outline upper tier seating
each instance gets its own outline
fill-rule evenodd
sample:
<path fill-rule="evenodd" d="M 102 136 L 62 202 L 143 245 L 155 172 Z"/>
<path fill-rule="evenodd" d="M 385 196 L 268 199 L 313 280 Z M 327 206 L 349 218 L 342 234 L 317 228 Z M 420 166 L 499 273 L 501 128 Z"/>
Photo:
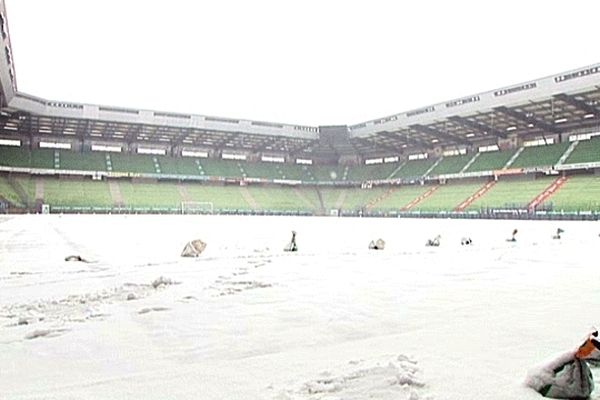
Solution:
<path fill-rule="evenodd" d="M 313 165 L 308 168 L 311 174 L 315 179 L 317 181 L 343 181 L 347 180 L 344 175 L 346 168 L 342 166 Z"/>
<path fill-rule="evenodd" d="M 298 180 L 307 182 L 311 182 L 315 180 L 315 179 L 310 170 L 309 166 L 296 164 L 277 164 L 276 167 L 279 171 L 282 179 L 293 180 Z"/>
<path fill-rule="evenodd" d="M 31 151 L 31 168 L 49 169 L 53 169 L 57 166 L 55 161 L 56 159 L 55 155 L 57 151 L 53 149 L 35 149 Z"/>
<path fill-rule="evenodd" d="M 465 166 L 474 156 L 474 154 L 465 154 L 467 155 L 448 156 L 444 157 L 440 163 L 428 174 L 431 176 L 446 174 L 452 174 L 459 173 Z"/>
<path fill-rule="evenodd" d="M 157 158 L 161 169 L 161 173 L 173 175 L 196 176 L 204 175 L 204 172 L 200 163 L 200 160 L 192 157 L 175 157 L 161 156 Z"/>
<path fill-rule="evenodd" d="M 516 152 L 516 150 L 507 150 L 503 151 L 485 152 L 479 154 L 478 158 L 467 168 L 465 172 L 493 171 L 502 169 Z"/>
<path fill-rule="evenodd" d="M 440 159 L 430 159 L 368 165 L 341 166 L 337 165 L 304 165 L 285 163 L 255 162 L 209 158 L 183 157 L 137 154 L 94 152 L 83 153 L 59 149 L 38 149 L 30 150 L 24 147 L 0 146 L 0 166 L 20 168 L 32 168 L 67 171 L 108 171 L 125 173 L 197 177 L 228 178 L 241 179 L 246 178 L 298 180 L 306 183 L 315 182 L 358 182 L 391 179 L 418 180 L 426 174 L 432 177 L 448 174 L 455 174 L 463 171 L 467 173 L 501 170 L 515 154 L 517 149 L 456 156 L 447 156 Z M 523 149 L 508 168 L 525 168 L 546 167 L 555 165 L 568 148 L 570 143 L 561 143 L 555 145 L 528 147 Z M 579 142 L 564 164 L 594 162 L 600 162 L 600 135 L 591 139 Z"/>
<path fill-rule="evenodd" d="M 200 159 L 200 163 L 204 172 L 204 175 L 214 177 L 243 178 L 243 173 L 240 168 L 240 161 L 234 160 L 220 160 L 214 159 L 207 158 L 203 159 Z"/>
<path fill-rule="evenodd" d="M 153 174 L 157 173 L 156 167 L 153 159 L 157 156 L 150 155 L 134 154 L 109 153 L 112 165 L 112 171 L 118 172 L 147 173 Z"/>
<path fill-rule="evenodd" d="M 546 166 L 554 166 L 565 152 L 569 146 L 569 143 L 563 143 L 551 145 L 527 147 L 523 150 L 510 167 L 511 168 L 522 168 Z"/>
<path fill-rule="evenodd" d="M 425 159 L 423 160 L 415 160 L 406 162 L 392 177 L 394 179 L 402 178 L 409 179 L 416 179 L 422 177 L 435 162 L 435 159 Z"/>
<path fill-rule="evenodd" d="M 82 153 L 64 150 L 59 150 L 60 169 L 65 170 L 101 171 L 106 171 L 106 154 L 101 152 L 90 152 Z"/>
<path fill-rule="evenodd" d="M 347 180 L 352 181 L 382 180 L 386 179 L 398 168 L 399 164 L 397 163 L 384 163 L 380 164 L 366 165 L 354 166 L 350 167 L 349 170 Z"/>
<path fill-rule="evenodd" d="M 283 179 L 279 169 L 277 167 L 280 163 L 266 162 L 240 162 L 241 169 L 242 169 L 246 177 L 252 178 L 275 179 Z"/>
<path fill-rule="evenodd" d="M 595 162 L 600 162 L 600 136 L 596 136 L 589 140 L 580 141 L 564 163 L 566 164 L 584 163 Z"/>
<path fill-rule="evenodd" d="M 27 148 L 21 147 L 0 146 L 0 165 L 5 166 L 12 167 L 29 168 L 31 165 L 31 153 Z"/>

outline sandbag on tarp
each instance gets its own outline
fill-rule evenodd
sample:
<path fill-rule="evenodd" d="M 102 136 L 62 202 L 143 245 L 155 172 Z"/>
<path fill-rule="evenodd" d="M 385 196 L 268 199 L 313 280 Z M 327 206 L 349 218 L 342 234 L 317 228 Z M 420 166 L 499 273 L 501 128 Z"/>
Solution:
<path fill-rule="evenodd" d="M 594 388 L 594 383 L 592 374 L 586 360 L 596 360 L 600 358 L 600 342 L 598 342 L 598 332 L 596 331 L 579 347 L 577 351 L 572 351 L 564 354 L 547 364 L 534 369 L 529 372 L 526 383 L 530 387 L 534 389 L 544 396 L 549 398 L 562 399 L 588 399 Z"/>
<path fill-rule="evenodd" d="M 66 257 L 65 256 L 65 261 L 67 261 L 71 262 L 71 261 L 88 263 L 89 261 L 83 258 L 79 255 L 70 255 Z"/>
<path fill-rule="evenodd" d="M 594 384 L 591 371 L 586 362 L 587 361 L 577 359 L 574 352 L 569 352 L 561 356 L 547 364 L 530 371 L 526 382 L 528 386 L 534 389 L 545 397 L 559 399 L 584 399 L 588 398 L 594 388 Z"/>
<path fill-rule="evenodd" d="M 442 236 L 438 235 L 433 239 L 428 239 L 426 243 L 426 246 L 431 247 L 436 247 L 440 246 L 440 241 L 441 237 Z"/>
<path fill-rule="evenodd" d="M 385 242 L 384 240 L 380 238 L 375 241 L 371 241 L 369 244 L 369 249 L 376 250 L 383 250 L 385 247 Z"/>
<path fill-rule="evenodd" d="M 461 245 L 472 245 L 473 243 L 471 238 L 469 237 L 464 237 L 462 238 L 461 239 Z"/>
<path fill-rule="evenodd" d="M 290 242 L 285 246 L 283 250 L 287 252 L 294 252 L 298 251 L 297 245 L 294 244 Z"/>
<path fill-rule="evenodd" d="M 204 251 L 206 247 L 206 243 L 200 240 L 192 240 L 186 244 L 181 254 L 182 257 L 197 257 Z"/>

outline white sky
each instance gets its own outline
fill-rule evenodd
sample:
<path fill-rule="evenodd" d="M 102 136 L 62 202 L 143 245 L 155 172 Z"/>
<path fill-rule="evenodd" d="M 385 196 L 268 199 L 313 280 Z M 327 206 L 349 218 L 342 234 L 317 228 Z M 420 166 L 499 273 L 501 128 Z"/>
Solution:
<path fill-rule="evenodd" d="M 171 0 L 5 0 L 19 91 L 49 99 L 309 125 L 352 124 L 569 70 L 600 61 L 599 33 L 600 1 L 460 1 L 339 1 L 225 0 L 205 1 Z"/>

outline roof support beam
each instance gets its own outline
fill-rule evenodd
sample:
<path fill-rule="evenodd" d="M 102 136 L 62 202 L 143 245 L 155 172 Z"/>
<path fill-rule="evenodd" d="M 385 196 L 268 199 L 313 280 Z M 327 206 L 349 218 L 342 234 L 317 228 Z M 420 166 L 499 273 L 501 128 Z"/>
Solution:
<path fill-rule="evenodd" d="M 400 142 L 404 145 L 409 146 L 412 142 L 418 146 L 424 147 L 422 148 L 426 149 L 432 149 L 434 145 L 418 138 L 411 137 L 408 132 L 404 134 L 397 132 L 391 132 L 385 131 L 378 134 Z"/>
<path fill-rule="evenodd" d="M 171 141 L 171 147 L 173 147 L 183 145 L 183 140 L 190 134 L 192 130 L 188 128 L 182 128 L 175 136 Z"/>
<path fill-rule="evenodd" d="M 401 133 L 400 131 L 388 132 L 390 131 L 385 131 L 379 133 L 379 134 L 392 139 L 400 140 L 402 144 L 406 144 L 408 146 L 417 144 L 416 145 L 420 146 L 424 149 L 433 149 L 433 144 L 416 137 L 410 136 L 409 132 Z"/>
<path fill-rule="evenodd" d="M 362 144 L 366 147 L 371 147 L 375 146 L 376 147 L 375 152 L 381 150 L 393 152 L 395 154 L 396 154 L 400 153 L 402 149 L 400 147 L 396 147 L 385 144 L 379 143 L 378 142 L 369 140 L 369 138 L 364 138 L 360 137 L 362 138 L 357 138 L 353 139 L 355 140 Z M 365 153 L 364 151 L 358 150 L 357 150 L 361 155 Z"/>
<path fill-rule="evenodd" d="M 261 144 L 260 145 L 255 147 L 253 150 L 257 152 L 262 152 L 269 149 L 266 148 L 269 147 L 273 148 L 277 146 L 278 142 L 277 143 L 277 138 L 272 138 L 269 140 L 263 140 Z M 278 151 L 276 150 L 270 149 L 272 150 L 270 151 Z"/>
<path fill-rule="evenodd" d="M 495 108 L 495 110 L 499 111 L 511 117 L 527 123 L 539 128 L 547 132 L 554 133 L 560 133 L 558 129 L 554 126 L 545 122 L 529 116 L 521 112 L 503 106 Z"/>
<path fill-rule="evenodd" d="M 481 132 L 487 132 L 496 136 L 503 139 L 507 137 L 506 133 L 500 130 L 490 127 L 487 125 L 480 122 L 471 120 L 463 117 L 457 116 L 453 116 L 448 118 L 449 120 L 462 126 L 474 129 Z"/>
<path fill-rule="evenodd" d="M 573 106 L 580 110 L 584 111 L 588 114 L 593 114 L 597 117 L 600 113 L 600 110 L 586 103 L 585 101 L 579 100 L 572 96 L 562 93 L 563 94 L 558 94 L 553 97 Z"/>
<path fill-rule="evenodd" d="M 137 136 L 142 133 L 143 125 L 136 125 L 125 134 L 124 139 L 125 141 L 128 145 L 133 143 L 137 140 Z"/>
<path fill-rule="evenodd" d="M 422 133 L 438 138 L 447 140 L 451 141 L 456 144 L 461 144 L 471 146 L 472 144 L 471 142 L 463 138 L 457 137 L 440 131 L 436 129 L 432 128 L 428 126 L 418 124 L 414 124 L 409 126 L 410 128 Z"/>
<path fill-rule="evenodd" d="M 308 149 L 312 149 L 318 142 L 318 140 L 316 139 L 307 139 L 307 141 L 298 145 L 298 147 L 290 151 L 291 154 L 296 155 L 297 155 L 304 152 L 304 151 Z"/>
<path fill-rule="evenodd" d="M 398 130 L 397 132 L 390 132 L 390 134 L 394 135 L 403 139 L 403 142 L 408 146 L 412 145 L 410 144 L 415 144 L 422 147 L 424 149 L 432 149 L 434 145 L 430 142 L 425 141 L 417 137 L 412 136 L 408 131 L 401 134 Z"/>
<path fill-rule="evenodd" d="M 83 142 L 85 139 L 86 132 L 88 131 L 89 125 L 89 121 L 90 120 L 87 119 L 83 120 L 77 120 L 77 125 L 75 129 L 75 136 L 80 140 Z"/>

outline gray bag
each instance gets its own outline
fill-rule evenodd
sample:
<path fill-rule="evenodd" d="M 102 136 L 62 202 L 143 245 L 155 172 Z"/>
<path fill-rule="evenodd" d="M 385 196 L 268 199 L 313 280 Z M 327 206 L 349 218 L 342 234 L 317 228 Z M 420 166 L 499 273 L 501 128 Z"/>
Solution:
<path fill-rule="evenodd" d="M 587 399 L 590 395 L 594 388 L 594 384 L 591 371 L 586 361 L 576 358 L 574 353 L 572 352 L 562 356 L 545 366 L 530 372 L 527 384 L 545 397 L 559 399 Z"/>

